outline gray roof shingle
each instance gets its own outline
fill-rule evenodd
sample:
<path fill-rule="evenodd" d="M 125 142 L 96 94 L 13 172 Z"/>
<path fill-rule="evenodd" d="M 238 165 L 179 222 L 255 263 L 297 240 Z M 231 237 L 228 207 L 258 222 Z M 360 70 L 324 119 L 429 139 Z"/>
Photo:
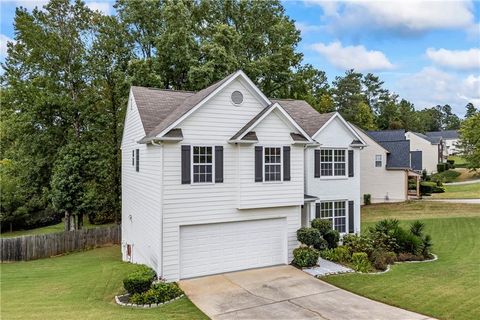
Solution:
<path fill-rule="evenodd" d="M 429 137 L 440 137 L 444 139 L 458 139 L 459 137 L 459 135 L 458 130 L 444 130 L 442 131 L 436 131 L 426 132 L 425 135 Z"/>
<path fill-rule="evenodd" d="M 279 103 L 302 129 L 311 137 L 335 114 L 335 112 L 325 113 L 322 114 L 317 111 L 304 100 L 282 99 L 271 99 L 271 101 Z"/>
<path fill-rule="evenodd" d="M 383 131 L 370 131 L 364 132 L 384 148 L 390 152 L 387 155 L 387 162 L 386 167 L 390 169 L 396 168 L 409 169 L 410 167 L 410 141 L 406 139 L 404 130 L 387 130 Z"/>
<path fill-rule="evenodd" d="M 430 144 L 439 144 L 441 141 L 442 137 L 438 136 L 430 137 L 421 133 L 415 132 L 411 132 L 414 134 L 430 142 L 432 143 Z"/>
<path fill-rule="evenodd" d="M 393 130 L 373 131 L 368 131 L 367 134 L 374 140 L 378 142 L 379 141 L 399 141 L 404 140 L 406 139 L 405 134 L 405 130 L 401 129 L 403 130 Z"/>

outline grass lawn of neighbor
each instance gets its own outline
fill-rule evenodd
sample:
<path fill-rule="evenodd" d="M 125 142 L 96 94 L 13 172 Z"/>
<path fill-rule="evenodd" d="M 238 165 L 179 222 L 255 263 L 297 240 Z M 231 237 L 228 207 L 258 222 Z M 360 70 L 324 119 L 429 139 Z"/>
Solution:
<path fill-rule="evenodd" d="M 432 194 L 432 198 L 437 199 L 446 199 L 450 198 L 463 199 L 475 199 L 480 198 L 480 181 L 479 183 L 475 183 L 460 185 L 444 185 L 445 191 L 444 193 L 438 193 Z"/>
<path fill-rule="evenodd" d="M 192 304 L 189 299 L 185 297 L 159 308 L 147 309 L 137 309 L 122 307 L 115 304 L 114 296 L 123 292 L 122 280 L 136 266 L 120 261 L 120 249 L 117 245 L 53 258 L 24 262 L 20 262 L 0 265 L 1 270 L 0 286 L 1 290 L 0 305 L 0 319 L 37 319 L 41 320 L 52 319 L 100 319 L 105 320 L 114 319 L 209 319 Z"/>
<path fill-rule="evenodd" d="M 433 262 L 396 264 L 388 273 L 375 275 L 353 274 L 330 276 L 322 279 L 332 284 L 372 299 L 441 319 L 475 320 L 480 318 L 480 238 L 480 205 L 424 202 L 409 202 L 398 204 L 381 204 L 362 207 L 362 230 L 384 218 L 395 218 L 400 220 L 404 226 L 417 219 L 426 223 L 426 233 L 431 234 L 434 245 L 432 252 L 438 255 L 439 259 Z"/>
<path fill-rule="evenodd" d="M 0 238 L 7 238 L 27 235 L 50 234 L 48 233 L 64 232 L 64 221 L 60 222 L 60 223 L 53 225 L 26 230 L 21 230 L 10 232 L 4 232 L 0 234 Z M 84 224 L 84 228 L 91 228 L 109 226 L 114 224 L 96 225 L 90 224 L 86 218 Z"/>

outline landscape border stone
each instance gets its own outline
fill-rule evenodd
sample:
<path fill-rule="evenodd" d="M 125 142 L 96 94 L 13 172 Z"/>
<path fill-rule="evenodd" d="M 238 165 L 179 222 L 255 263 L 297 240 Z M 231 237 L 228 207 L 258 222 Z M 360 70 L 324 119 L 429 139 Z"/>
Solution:
<path fill-rule="evenodd" d="M 183 294 L 175 298 L 168 301 L 162 303 L 152 304 L 136 304 L 127 302 L 123 302 L 119 299 L 127 297 L 127 298 L 131 295 L 127 293 L 127 294 L 115 296 L 115 302 L 119 305 L 124 307 L 143 308 L 156 308 L 166 304 L 168 304 L 181 298 L 185 296 Z"/>

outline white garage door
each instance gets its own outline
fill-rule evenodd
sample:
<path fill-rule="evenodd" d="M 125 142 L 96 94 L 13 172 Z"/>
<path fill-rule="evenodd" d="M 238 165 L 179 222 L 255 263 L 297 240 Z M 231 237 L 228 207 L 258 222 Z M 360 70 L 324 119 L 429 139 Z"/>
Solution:
<path fill-rule="evenodd" d="M 267 266 L 287 263 L 286 218 L 278 219 L 256 220 L 252 221 L 209 224 L 189 226 L 181 226 L 180 231 L 180 278 L 186 278 Z"/>

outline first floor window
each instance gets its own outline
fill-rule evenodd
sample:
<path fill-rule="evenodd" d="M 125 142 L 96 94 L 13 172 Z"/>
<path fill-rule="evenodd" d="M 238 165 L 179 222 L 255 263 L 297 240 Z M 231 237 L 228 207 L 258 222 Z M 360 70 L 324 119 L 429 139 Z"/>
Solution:
<path fill-rule="evenodd" d="M 321 149 L 320 152 L 320 176 L 346 176 L 346 154 L 345 150 L 341 149 Z"/>
<path fill-rule="evenodd" d="M 193 159 L 192 164 L 193 162 L 193 183 L 211 183 L 213 180 L 213 148 L 205 146 L 194 146 L 192 155 Z"/>
<path fill-rule="evenodd" d="M 346 201 L 327 201 L 323 202 L 317 203 L 316 218 L 324 219 L 331 221 L 332 228 L 336 230 L 341 233 L 346 233 Z"/>
<path fill-rule="evenodd" d="M 281 181 L 282 164 L 281 155 L 281 147 L 264 147 L 264 181 Z"/>
<path fill-rule="evenodd" d="M 375 167 L 382 167 L 382 155 L 375 155 Z"/>

